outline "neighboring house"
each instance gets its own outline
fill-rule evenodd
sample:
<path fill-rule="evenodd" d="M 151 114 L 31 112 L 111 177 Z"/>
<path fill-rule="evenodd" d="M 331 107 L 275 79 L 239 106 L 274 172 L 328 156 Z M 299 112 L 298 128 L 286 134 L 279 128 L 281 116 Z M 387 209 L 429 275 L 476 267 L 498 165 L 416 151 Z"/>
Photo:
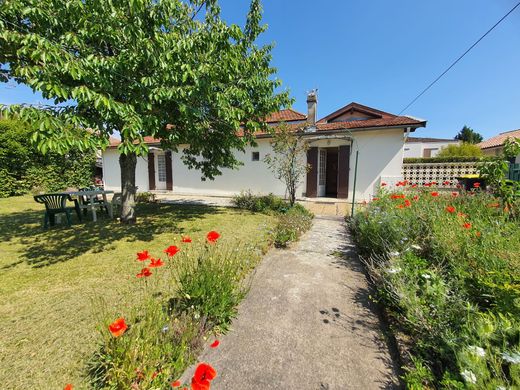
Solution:
<path fill-rule="evenodd" d="M 310 93 L 307 99 L 308 107 L 307 116 L 289 108 L 273 114 L 265 121 L 272 127 L 284 122 L 293 129 L 302 131 L 302 136 L 309 144 L 307 155 L 302 158 L 312 167 L 297 192 L 298 197 L 318 197 L 351 198 L 353 193 L 356 157 L 359 151 L 356 184 L 356 200 L 370 199 L 377 191 L 382 181 L 390 184 L 402 180 L 401 168 L 403 155 L 404 135 L 426 125 L 426 121 L 404 116 L 398 116 L 355 103 L 351 103 L 316 122 L 317 100 L 315 93 Z M 263 159 L 271 150 L 272 135 L 266 134 L 257 134 L 257 146 L 248 146 L 244 152 L 235 151 L 237 159 L 244 163 L 237 170 L 224 169 L 223 174 L 212 180 L 201 181 L 201 172 L 188 169 L 181 159 L 182 151 L 190 145 L 180 146 L 178 152 L 161 151 L 159 140 L 145 138 L 150 148 L 149 156 L 138 158 L 136 170 L 136 183 L 139 191 L 170 191 L 177 194 L 232 195 L 244 190 L 250 190 L 255 193 L 272 193 L 285 196 L 285 185 L 275 178 Z M 104 180 L 106 189 L 118 191 L 120 187 L 118 140 L 103 152 Z"/>
<path fill-rule="evenodd" d="M 435 157 L 439 153 L 440 149 L 451 144 L 459 145 L 460 141 L 452 139 L 423 138 L 413 137 L 409 137 L 405 140 L 404 153 L 404 158 L 424 158 Z"/>
<path fill-rule="evenodd" d="M 503 148 L 505 141 L 509 138 L 520 138 L 520 129 L 501 133 L 496 136 L 486 140 L 476 145 L 481 148 L 484 155 L 491 156 L 498 156 L 502 154 Z M 520 163 L 520 155 L 515 158 L 515 163 Z"/>

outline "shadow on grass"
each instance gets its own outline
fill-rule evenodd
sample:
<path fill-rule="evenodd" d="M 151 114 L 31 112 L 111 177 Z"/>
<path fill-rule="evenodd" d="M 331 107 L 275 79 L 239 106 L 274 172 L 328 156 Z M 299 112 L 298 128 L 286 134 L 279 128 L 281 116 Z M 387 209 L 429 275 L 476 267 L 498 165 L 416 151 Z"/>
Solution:
<path fill-rule="evenodd" d="M 124 240 L 128 242 L 141 241 L 152 241 L 155 235 L 166 233 L 180 234 L 184 231 L 178 226 L 182 222 L 200 219 L 209 214 L 217 214 L 222 211 L 217 207 L 202 205 L 157 204 L 139 204 L 136 211 L 138 218 L 137 225 L 123 225 L 115 220 L 111 220 L 104 214 L 98 213 L 98 222 L 92 222 L 90 212 L 86 222 L 80 222 L 73 215 L 73 224 L 70 228 L 65 225 L 63 215 L 61 223 L 47 230 L 43 229 L 42 224 L 44 211 L 29 210 L 25 211 L 3 214 L 0 221 L 0 241 L 6 243 L 12 240 L 18 240 L 22 245 L 21 259 L 34 267 L 41 267 L 69 260 L 88 252 L 98 253 L 111 248 L 119 241 Z M 2 270 L 16 266 L 21 261 L 17 261 L 3 266 Z"/>

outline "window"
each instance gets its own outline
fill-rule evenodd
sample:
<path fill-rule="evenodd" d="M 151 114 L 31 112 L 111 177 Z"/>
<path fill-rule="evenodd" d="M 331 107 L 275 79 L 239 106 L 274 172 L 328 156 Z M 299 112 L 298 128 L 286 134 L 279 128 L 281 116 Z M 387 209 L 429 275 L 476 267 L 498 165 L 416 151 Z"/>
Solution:
<path fill-rule="evenodd" d="M 166 182 L 166 166 L 165 155 L 163 154 L 158 154 L 157 156 L 158 170 L 158 181 L 162 182 Z"/>
<path fill-rule="evenodd" d="M 256 151 L 252 152 L 252 161 L 258 161 L 260 160 L 260 156 L 259 152 L 254 152 Z"/>
<path fill-rule="evenodd" d="M 326 157 L 327 155 L 325 150 L 321 149 L 320 148 L 319 159 L 319 182 L 318 184 L 323 187 L 326 183 Z"/>

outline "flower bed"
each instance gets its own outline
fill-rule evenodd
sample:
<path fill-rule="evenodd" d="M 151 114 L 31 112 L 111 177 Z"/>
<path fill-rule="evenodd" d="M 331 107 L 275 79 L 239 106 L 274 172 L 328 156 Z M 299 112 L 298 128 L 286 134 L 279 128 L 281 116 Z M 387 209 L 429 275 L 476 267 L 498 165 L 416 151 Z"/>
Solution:
<path fill-rule="evenodd" d="M 379 301 L 386 306 L 392 326 L 397 334 L 404 335 L 411 355 L 403 376 L 408 388 L 495 389 L 511 389 L 520 387 L 520 245 L 519 222 L 512 217 L 501 201 L 482 191 L 477 183 L 472 191 L 443 192 L 435 190 L 435 184 L 420 188 L 399 182 L 399 187 L 390 192 L 385 186 L 378 196 L 351 220 L 351 228 L 369 275 L 377 290 Z"/>

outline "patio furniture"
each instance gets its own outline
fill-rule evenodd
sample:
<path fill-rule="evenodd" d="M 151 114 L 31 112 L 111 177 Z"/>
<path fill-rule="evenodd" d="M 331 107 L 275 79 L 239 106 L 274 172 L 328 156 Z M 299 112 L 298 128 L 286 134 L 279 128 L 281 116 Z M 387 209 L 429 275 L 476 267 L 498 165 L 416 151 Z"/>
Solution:
<path fill-rule="evenodd" d="M 100 210 L 105 210 L 109 215 L 108 207 L 104 202 L 103 198 L 100 198 L 99 195 L 94 195 L 96 196 L 91 197 L 95 204 L 99 205 Z M 80 201 L 80 205 L 86 205 L 88 206 L 90 201 L 88 196 L 83 195 L 81 196 L 77 196 Z M 96 186 L 92 187 L 79 188 L 78 191 L 99 191 L 99 190 Z M 86 216 L 88 211 L 88 207 L 86 207 L 82 209 L 85 216 Z"/>
<path fill-rule="evenodd" d="M 71 218 L 70 211 L 75 210 L 79 220 L 82 221 L 79 205 L 77 200 L 73 199 L 70 195 L 61 193 L 55 193 L 53 194 L 43 194 L 34 196 L 34 200 L 39 203 L 44 204 L 46 209 L 44 217 L 44 228 L 47 228 L 50 222 L 50 226 L 55 226 L 56 218 L 57 214 L 65 213 L 67 220 L 67 225 L 71 227 Z M 66 201 L 70 201 L 74 202 L 74 207 L 68 207 Z"/>
<path fill-rule="evenodd" d="M 113 218 L 113 212 L 112 205 L 107 199 L 107 194 L 113 194 L 115 191 L 96 190 L 98 189 L 93 190 L 89 189 L 88 190 L 67 192 L 66 195 L 76 196 L 80 197 L 82 200 L 85 199 L 85 202 L 81 202 L 78 207 L 85 210 L 91 209 L 94 223 L 97 220 L 97 209 L 106 209 L 110 217 Z M 99 198 L 100 195 L 102 199 Z"/>

